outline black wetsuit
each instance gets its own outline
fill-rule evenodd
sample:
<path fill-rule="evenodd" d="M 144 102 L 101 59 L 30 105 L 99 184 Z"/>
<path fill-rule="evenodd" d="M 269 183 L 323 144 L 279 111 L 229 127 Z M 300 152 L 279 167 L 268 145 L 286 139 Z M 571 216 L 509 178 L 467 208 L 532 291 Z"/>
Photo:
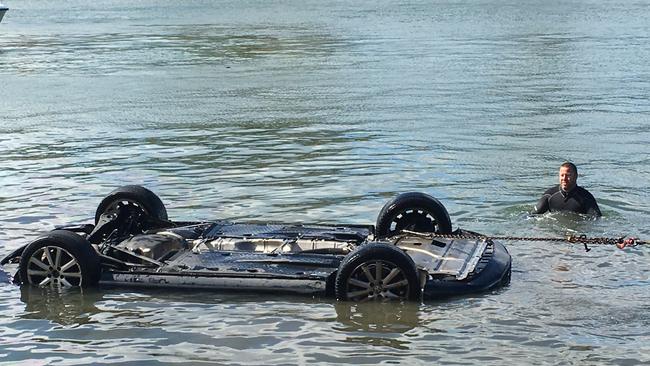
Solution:
<path fill-rule="evenodd" d="M 549 211 L 567 211 L 598 216 L 602 215 L 595 198 L 592 194 L 585 189 L 579 186 L 574 187 L 570 192 L 563 192 L 558 184 L 545 192 L 536 205 L 534 213 L 540 214 Z"/>

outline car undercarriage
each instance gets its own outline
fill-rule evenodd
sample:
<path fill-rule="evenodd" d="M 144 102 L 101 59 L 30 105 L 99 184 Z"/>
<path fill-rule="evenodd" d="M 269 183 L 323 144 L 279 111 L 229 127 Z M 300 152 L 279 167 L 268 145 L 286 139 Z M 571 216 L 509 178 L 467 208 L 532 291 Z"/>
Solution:
<path fill-rule="evenodd" d="M 461 229 L 452 232 L 448 213 L 439 201 L 426 194 L 415 192 L 401 194 L 386 204 L 379 214 L 376 225 L 340 225 L 237 222 L 222 220 L 194 222 L 169 220 L 163 203 L 154 193 L 141 186 L 125 186 L 117 189 L 103 199 L 96 211 L 95 223 L 62 227 L 45 234 L 1 260 L 3 265 L 12 262 L 20 264 L 13 281 L 29 286 L 54 287 L 129 286 L 195 288 L 231 291 L 281 292 L 333 296 L 340 300 L 363 301 L 382 299 L 418 300 L 485 291 L 510 282 L 511 258 L 503 244 Z"/>

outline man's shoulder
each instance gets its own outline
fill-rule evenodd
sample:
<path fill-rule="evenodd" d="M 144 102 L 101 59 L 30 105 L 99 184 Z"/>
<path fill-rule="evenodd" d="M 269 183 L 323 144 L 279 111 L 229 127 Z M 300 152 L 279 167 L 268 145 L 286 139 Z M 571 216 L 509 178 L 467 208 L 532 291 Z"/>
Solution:
<path fill-rule="evenodd" d="M 585 208 L 587 214 L 592 214 L 596 216 L 601 216 L 602 214 L 599 208 L 595 198 L 587 189 L 578 186 L 576 192 L 579 198 L 582 202 L 581 203 Z"/>
<path fill-rule="evenodd" d="M 576 193 L 584 197 L 593 198 L 595 197 L 586 189 L 581 186 L 577 186 L 576 189 Z"/>
<path fill-rule="evenodd" d="M 544 193 L 544 195 L 552 195 L 558 192 L 559 192 L 559 184 L 547 189 Z"/>

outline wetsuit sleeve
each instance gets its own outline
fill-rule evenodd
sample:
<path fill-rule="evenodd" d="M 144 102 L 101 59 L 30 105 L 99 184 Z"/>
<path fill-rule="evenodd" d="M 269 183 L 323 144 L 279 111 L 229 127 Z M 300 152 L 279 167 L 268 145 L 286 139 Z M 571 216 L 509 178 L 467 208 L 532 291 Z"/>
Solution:
<path fill-rule="evenodd" d="M 535 206 L 533 213 L 536 214 L 541 214 L 546 212 L 549 211 L 549 201 L 550 195 L 548 194 L 544 194 L 538 201 L 536 205 Z"/>
<path fill-rule="evenodd" d="M 541 214 L 546 212 L 550 210 L 550 204 L 549 200 L 552 195 L 557 191 L 557 187 L 551 187 L 545 191 L 543 195 L 538 201 L 533 211 L 533 214 Z"/>

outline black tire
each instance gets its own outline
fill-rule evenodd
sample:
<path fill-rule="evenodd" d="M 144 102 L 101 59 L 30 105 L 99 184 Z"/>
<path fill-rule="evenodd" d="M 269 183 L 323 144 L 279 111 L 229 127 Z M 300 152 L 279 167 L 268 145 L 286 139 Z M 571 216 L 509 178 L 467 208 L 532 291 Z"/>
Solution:
<path fill-rule="evenodd" d="M 403 230 L 408 230 L 420 232 L 434 232 L 440 234 L 448 234 L 452 232 L 452 227 L 450 218 L 445 206 L 432 196 L 418 192 L 410 192 L 399 195 L 384 205 L 378 216 L 375 229 L 375 236 L 378 238 L 385 238 L 399 234 Z"/>
<path fill-rule="evenodd" d="M 21 256 L 19 267 L 19 275 L 22 283 L 43 287 L 47 286 L 54 287 L 89 287 L 97 284 L 100 276 L 100 261 L 98 253 L 86 239 L 71 231 L 55 230 L 35 240 L 26 247 Z"/>
<path fill-rule="evenodd" d="M 130 206 L 139 208 L 146 214 L 162 220 L 168 220 L 166 208 L 158 196 L 151 191 L 141 186 L 135 185 L 128 185 L 117 188 L 101 201 L 95 213 L 95 224 L 97 224 L 102 214 L 109 211 L 113 211 L 125 206 Z"/>
<path fill-rule="evenodd" d="M 357 302 L 377 300 L 419 300 L 421 296 L 421 290 L 416 267 L 412 259 L 402 250 L 391 244 L 379 243 L 371 243 L 360 246 L 352 252 L 348 254 L 339 267 L 335 283 L 335 295 L 338 300 L 357 301 Z"/>

